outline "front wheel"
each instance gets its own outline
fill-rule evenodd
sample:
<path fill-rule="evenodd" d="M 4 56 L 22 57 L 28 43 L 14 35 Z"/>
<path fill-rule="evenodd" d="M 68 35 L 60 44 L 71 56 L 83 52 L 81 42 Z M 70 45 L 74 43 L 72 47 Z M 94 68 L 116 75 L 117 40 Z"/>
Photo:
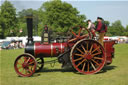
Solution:
<path fill-rule="evenodd" d="M 83 40 L 78 41 L 73 47 L 71 51 L 70 57 L 73 67 L 79 72 L 83 74 L 93 74 L 99 72 L 103 67 L 105 63 L 106 59 L 104 51 L 104 49 L 101 44 L 94 40 L 87 40 L 83 39 Z"/>
<path fill-rule="evenodd" d="M 23 54 L 17 57 L 14 64 L 14 68 L 16 72 L 19 76 L 26 77 L 32 76 L 35 72 L 37 64 L 36 60 L 35 59 L 31 54 L 26 53 L 24 54 Z"/>

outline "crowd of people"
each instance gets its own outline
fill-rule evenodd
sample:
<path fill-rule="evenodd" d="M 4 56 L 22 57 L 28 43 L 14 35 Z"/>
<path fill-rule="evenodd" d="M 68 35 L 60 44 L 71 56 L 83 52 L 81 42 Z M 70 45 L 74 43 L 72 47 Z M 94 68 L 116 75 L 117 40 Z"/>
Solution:
<path fill-rule="evenodd" d="M 1 44 L 1 49 L 19 49 L 24 48 L 24 46 L 22 42 L 23 41 L 6 41 L 8 42 L 3 42 L 2 46 Z"/>
<path fill-rule="evenodd" d="M 23 42 L 16 41 L 15 42 L 11 42 L 8 46 L 8 49 L 17 49 L 24 48 L 23 44 L 21 43 Z"/>

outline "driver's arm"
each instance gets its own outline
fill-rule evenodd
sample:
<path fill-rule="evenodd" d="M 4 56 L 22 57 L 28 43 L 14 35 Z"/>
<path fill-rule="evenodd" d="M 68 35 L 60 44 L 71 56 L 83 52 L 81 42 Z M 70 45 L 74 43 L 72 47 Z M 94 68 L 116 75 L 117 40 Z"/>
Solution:
<path fill-rule="evenodd" d="M 91 25 L 91 22 L 89 22 L 87 29 L 90 29 Z"/>

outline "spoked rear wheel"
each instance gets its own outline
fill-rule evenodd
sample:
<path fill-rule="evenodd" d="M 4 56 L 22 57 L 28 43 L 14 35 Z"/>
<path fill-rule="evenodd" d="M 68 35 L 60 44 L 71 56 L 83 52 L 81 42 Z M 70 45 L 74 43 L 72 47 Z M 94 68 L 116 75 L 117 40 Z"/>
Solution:
<path fill-rule="evenodd" d="M 92 40 L 87 40 L 83 39 L 83 40 L 78 41 L 73 47 L 71 51 L 70 57 L 72 62 L 73 67 L 79 72 L 83 74 L 93 74 L 99 72 L 103 67 L 105 63 L 106 59 L 104 51 L 104 49 L 101 44 L 96 41 Z"/>
<path fill-rule="evenodd" d="M 31 55 L 27 53 L 26 53 L 24 54 L 23 54 L 17 57 L 14 64 L 14 68 L 16 72 L 19 76 L 28 77 L 28 76 L 32 76 L 36 69 L 37 64 L 35 58 Z"/>

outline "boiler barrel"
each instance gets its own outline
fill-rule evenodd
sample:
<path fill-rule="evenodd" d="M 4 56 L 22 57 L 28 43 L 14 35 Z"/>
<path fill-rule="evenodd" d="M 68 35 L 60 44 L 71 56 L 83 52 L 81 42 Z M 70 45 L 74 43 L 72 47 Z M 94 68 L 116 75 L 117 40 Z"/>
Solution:
<path fill-rule="evenodd" d="M 35 57 L 39 57 L 37 56 L 42 57 L 55 57 L 59 55 L 60 54 L 64 53 L 66 46 L 67 48 L 67 43 L 57 43 L 47 44 L 43 44 L 36 42 L 34 45 L 34 53 Z"/>

